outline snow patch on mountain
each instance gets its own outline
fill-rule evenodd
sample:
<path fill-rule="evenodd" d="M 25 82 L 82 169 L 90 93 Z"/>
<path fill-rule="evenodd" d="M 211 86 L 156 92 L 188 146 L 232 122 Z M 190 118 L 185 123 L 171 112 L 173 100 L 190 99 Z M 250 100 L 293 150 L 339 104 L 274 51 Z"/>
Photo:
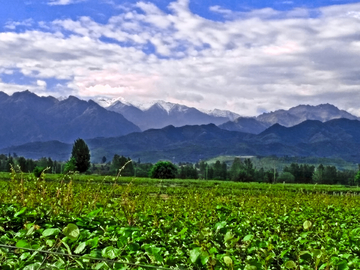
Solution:
<path fill-rule="evenodd" d="M 190 108 L 186 106 L 173 103 L 160 100 L 158 100 L 154 101 L 145 103 L 132 103 L 132 105 L 138 108 L 143 111 L 146 111 L 150 109 L 151 107 L 156 106 L 161 109 L 165 111 L 169 114 L 174 111 L 183 112 L 184 112 Z"/>
<path fill-rule="evenodd" d="M 136 101 L 130 102 L 126 101 L 123 97 L 113 98 L 100 97 L 93 100 L 105 109 L 111 106 L 117 106 L 121 107 L 128 106 L 132 106 L 137 108 L 145 112 L 154 106 L 156 106 L 165 111 L 168 115 L 172 112 L 185 112 L 192 108 L 184 105 L 168 102 L 161 100 L 156 100 L 148 102 L 140 102 Z M 227 118 L 232 121 L 241 116 L 236 113 L 226 110 L 222 110 L 216 109 L 210 110 L 196 109 L 211 116 L 218 117 L 223 117 Z"/>
<path fill-rule="evenodd" d="M 115 98 L 99 97 L 94 99 L 93 100 L 101 106 L 105 108 L 109 107 L 113 105 L 118 102 L 122 102 L 120 103 L 127 105 L 132 105 L 123 98 L 121 97 Z"/>
<path fill-rule="evenodd" d="M 241 116 L 238 114 L 227 110 L 213 109 L 214 110 L 203 111 L 209 115 L 216 117 L 225 117 L 229 119 L 231 121 L 233 121 L 239 117 Z"/>

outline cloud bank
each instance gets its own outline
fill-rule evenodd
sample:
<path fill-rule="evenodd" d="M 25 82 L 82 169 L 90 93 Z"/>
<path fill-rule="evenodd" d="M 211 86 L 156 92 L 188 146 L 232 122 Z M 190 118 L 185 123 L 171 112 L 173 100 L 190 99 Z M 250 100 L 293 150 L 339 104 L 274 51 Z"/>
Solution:
<path fill-rule="evenodd" d="M 142 2 L 119 10 L 119 14 L 108 19 L 107 23 L 101 24 L 88 17 L 81 17 L 77 20 L 61 19 L 46 23 L 42 22 L 22 32 L 13 31 L 20 23 L 12 23 L 7 32 L 0 32 L 0 72 L 10 72 L 15 69 L 34 81 L 28 88 L 39 94 L 65 95 L 72 94 L 85 98 L 100 96 L 121 97 L 131 101 L 160 99 L 208 109 L 218 108 L 232 110 L 243 115 L 255 115 L 261 112 L 294 106 L 300 104 L 316 104 L 329 102 L 360 116 L 358 101 L 360 97 L 360 36 L 360 3 L 325 7 L 315 10 L 298 9 L 289 11 L 277 11 L 270 8 L 245 12 L 233 12 L 218 6 L 210 7 L 211 11 L 223 14 L 224 21 L 214 21 L 201 17 L 190 10 L 188 0 L 179 0 L 168 5 L 168 12 L 159 9 L 154 3 Z M 23 87 L 15 84 L 0 82 L 0 91 L 11 92 Z M 52 86 L 46 82 L 53 79 L 63 82 Z M 70 1 L 55 1 L 59 3 L 70 3 Z"/>

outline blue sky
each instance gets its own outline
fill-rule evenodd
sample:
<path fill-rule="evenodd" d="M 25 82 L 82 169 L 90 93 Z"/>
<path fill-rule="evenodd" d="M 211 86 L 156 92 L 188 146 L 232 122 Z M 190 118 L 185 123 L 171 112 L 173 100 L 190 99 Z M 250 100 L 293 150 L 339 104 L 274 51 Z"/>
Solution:
<path fill-rule="evenodd" d="M 27 89 L 40 95 L 66 96 L 75 95 L 84 99 L 103 97 L 115 98 L 122 97 L 131 102 L 146 102 L 159 99 L 205 109 L 228 109 L 244 115 L 256 115 L 262 112 L 305 104 L 331 103 L 360 116 L 360 110 L 357 102 L 360 98 L 360 65 L 360 3 L 356 1 L 331 0 L 273 1 L 248 0 L 244 1 L 219 0 L 129 1 L 104 0 L 13 0 L 0 2 L 0 90 L 9 94 Z"/>

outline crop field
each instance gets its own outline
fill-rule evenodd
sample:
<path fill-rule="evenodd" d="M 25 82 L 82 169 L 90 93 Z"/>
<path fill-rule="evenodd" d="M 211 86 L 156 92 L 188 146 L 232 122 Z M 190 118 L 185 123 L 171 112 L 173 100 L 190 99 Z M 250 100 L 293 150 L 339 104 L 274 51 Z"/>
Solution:
<path fill-rule="evenodd" d="M 0 269 L 157 269 L 356 269 L 360 269 L 360 204 L 359 189 L 336 186 L 239 183 L 212 181 L 161 180 L 87 176 L 44 176 L 40 178 L 15 172 L 0 176 Z"/>

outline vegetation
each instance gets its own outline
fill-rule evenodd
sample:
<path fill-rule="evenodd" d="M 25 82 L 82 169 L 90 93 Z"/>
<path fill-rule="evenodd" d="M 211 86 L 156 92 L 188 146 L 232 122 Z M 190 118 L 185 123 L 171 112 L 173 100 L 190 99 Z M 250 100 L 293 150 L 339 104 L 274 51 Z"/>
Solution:
<path fill-rule="evenodd" d="M 33 171 L 34 176 L 38 178 L 39 177 L 40 177 L 42 173 L 45 169 L 46 168 L 42 167 L 36 166 Z"/>
<path fill-rule="evenodd" d="M 0 245 L 17 246 L 17 250 L 0 246 L 0 264 L 3 269 L 57 269 L 145 269 L 128 265 L 126 263 L 190 269 L 359 269 L 360 235 L 359 219 L 360 213 L 360 197 L 354 192 L 358 190 L 348 188 L 346 193 L 334 195 L 324 191 L 333 186 L 310 185 L 265 184 L 217 181 L 166 180 L 136 179 L 127 178 L 129 185 L 107 184 L 92 181 L 93 176 L 77 175 L 51 176 L 55 181 L 46 182 L 42 179 L 12 171 L 9 181 L 0 181 Z M 29 251 L 20 248 L 28 248 L 80 256 L 76 257 Z M 92 258 L 113 260 L 118 263 L 90 260 Z M 78 177 L 84 178 L 84 182 L 73 182 Z M 174 186 L 168 183 L 187 184 Z"/>

